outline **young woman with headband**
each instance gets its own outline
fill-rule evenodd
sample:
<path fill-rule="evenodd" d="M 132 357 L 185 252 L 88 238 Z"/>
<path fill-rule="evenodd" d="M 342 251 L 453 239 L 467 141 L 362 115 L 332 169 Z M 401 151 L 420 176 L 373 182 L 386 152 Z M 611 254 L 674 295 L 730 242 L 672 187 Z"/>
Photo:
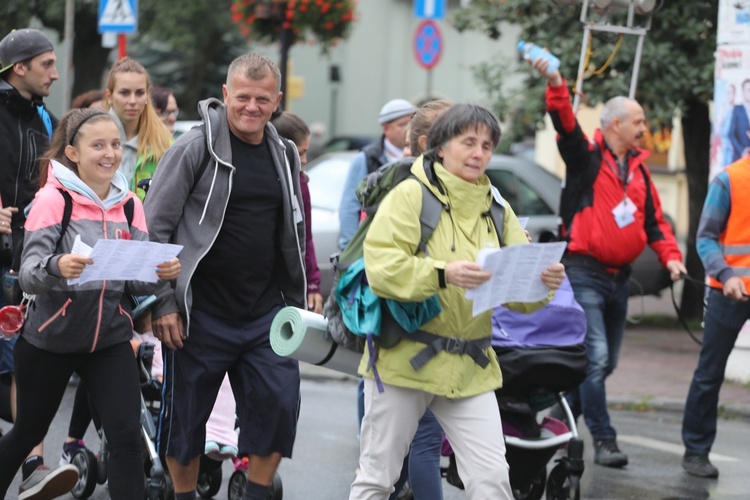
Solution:
<path fill-rule="evenodd" d="M 32 447 L 43 439 L 57 411 L 72 373 L 76 372 L 87 385 L 91 399 L 99 414 L 110 448 L 108 476 L 109 492 L 113 499 L 144 498 L 144 476 L 140 432 L 140 394 L 139 379 L 130 342 L 132 335 L 130 293 L 150 294 L 158 283 L 113 280 L 71 284 L 69 280 L 80 277 L 86 266 L 93 263 L 88 257 L 72 253 L 74 239 L 79 238 L 91 247 L 100 239 L 128 238 L 141 241 L 149 241 L 143 208 L 118 169 L 122 156 L 120 133 L 112 116 L 104 111 L 89 108 L 72 110 L 64 116 L 40 165 L 40 186 L 25 225 L 26 234 L 19 276 L 21 289 L 37 296 L 28 309 L 27 317 L 15 349 L 15 369 L 18 407 L 15 425 L 0 441 L 0 496 L 4 497 L 18 469 Z M 159 265 L 155 271 L 159 279 L 172 280 L 179 276 L 180 264 L 177 258 Z M 67 230 L 61 231 L 67 196 L 72 208 Z M 77 474 L 73 465 L 60 467 L 65 471 L 73 466 L 70 488 L 75 485 Z M 45 498 L 62 495 L 67 491 L 45 492 Z M 21 491 L 22 499 L 39 492 L 30 491 Z M 126 212 L 132 206 L 132 223 L 128 223 Z"/>

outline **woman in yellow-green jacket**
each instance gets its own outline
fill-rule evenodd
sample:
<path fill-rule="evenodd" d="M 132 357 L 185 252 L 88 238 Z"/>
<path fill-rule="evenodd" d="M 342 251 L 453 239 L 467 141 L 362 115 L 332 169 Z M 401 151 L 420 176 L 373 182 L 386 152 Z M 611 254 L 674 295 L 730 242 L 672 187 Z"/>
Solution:
<path fill-rule="evenodd" d="M 359 473 L 352 486 L 350 499 L 386 499 L 390 494 L 420 419 L 427 407 L 431 409 L 445 431 L 458 458 L 458 468 L 469 498 L 512 498 L 499 412 L 494 391 L 502 385 L 501 372 L 495 355 L 489 344 L 492 310 L 474 317 L 466 292 L 489 280 L 491 275 L 475 263 L 479 248 L 498 248 L 499 242 L 489 211 L 494 196 L 503 203 L 505 213 L 502 240 L 506 245 L 525 244 L 528 240 L 511 208 L 492 187 L 484 172 L 500 137 L 499 124 L 491 112 L 477 105 L 459 104 L 441 114 L 428 133 L 427 151 L 415 161 L 411 171 L 416 178 L 401 182 L 383 201 L 368 231 L 363 247 L 366 273 L 370 287 L 379 297 L 406 302 L 423 302 L 437 293 L 442 312 L 419 328 L 430 336 L 456 338 L 445 351 L 445 345 L 417 370 L 409 363 L 426 345 L 402 337 L 394 347 L 379 347 L 375 364 L 384 390 L 379 391 L 370 366 L 369 351 L 365 350 L 359 371 L 365 379 L 365 414 L 361 430 Z M 422 187 L 423 183 L 446 207 L 427 245 L 426 255 L 417 251 L 421 230 L 419 219 L 422 205 Z M 555 264 L 543 272 L 541 281 L 552 290 L 558 288 L 564 276 L 563 264 Z M 512 309 L 531 312 L 547 302 L 507 304 Z M 460 354 L 462 343 L 480 346 L 479 355 Z M 388 333 L 384 324 L 380 337 Z"/>
<path fill-rule="evenodd" d="M 142 65 L 134 60 L 126 57 L 117 61 L 110 71 L 106 84 L 104 96 L 105 105 L 115 119 L 121 133 L 123 154 L 120 170 L 125 176 L 131 189 L 143 200 L 145 192 L 136 186 L 140 180 L 153 177 L 153 173 L 160 159 L 172 143 L 172 135 L 162 121 L 150 101 L 149 90 L 151 83 L 148 73 Z"/>

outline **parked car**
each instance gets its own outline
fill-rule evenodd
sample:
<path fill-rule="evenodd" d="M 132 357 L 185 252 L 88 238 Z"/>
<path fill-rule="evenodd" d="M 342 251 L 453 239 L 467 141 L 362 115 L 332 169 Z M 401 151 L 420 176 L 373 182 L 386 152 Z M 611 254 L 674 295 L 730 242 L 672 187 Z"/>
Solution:
<path fill-rule="evenodd" d="M 357 151 L 378 139 L 378 137 L 360 136 L 350 136 L 336 136 L 328 140 L 324 145 L 324 152 L 329 153 L 343 151 Z"/>
<path fill-rule="evenodd" d="M 202 124 L 202 121 L 198 120 L 187 120 L 179 121 L 179 120 L 175 122 L 175 127 L 173 135 L 176 138 L 191 129 Z"/>
<path fill-rule="evenodd" d="M 492 183 L 509 203 L 519 217 L 528 217 L 527 229 L 536 243 L 556 240 L 560 219 L 557 214 L 562 180 L 535 163 L 520 157 L 503 155 L 493 155 L 486 172 Z M 321 287 L 324 297 L 329 293 L 333 274 L 330 256 L 338 252 L 339 220 L 338 211 L 348 171 L 357 151 L 346 151 L 325 154 L 309 163 L 304 169 L 310 179 L 309 184 L 311 198 L 313 239 L 321 275 Z M 630 285 L 630 295 L 649 295 L 658 294 L 670 284 L 669 273 L 661 266 L 655 253 L 648 246 L 634 264 Z"/>

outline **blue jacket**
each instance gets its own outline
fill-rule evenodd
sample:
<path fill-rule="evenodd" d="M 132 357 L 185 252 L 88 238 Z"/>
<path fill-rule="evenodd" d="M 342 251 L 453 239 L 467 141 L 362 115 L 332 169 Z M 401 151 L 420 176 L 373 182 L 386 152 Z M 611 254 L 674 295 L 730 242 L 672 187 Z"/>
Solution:
<path fill-rule="evenodd" d="M 369 145 L 359 152 L 353 161 L 348 172 L 342 195 L 339 211 L 340 229 L 338 244 L 339 249 L 343 250 L 351 239 L 359 226 L 361 205 L 356 195 L 356 189 L 361 181 L 372 171 L 371 165 L 378 162 L 381 166 L 389 162 L 383 146 L 384 137 L 381 137 L 380 142 Z M 375 160 L 371 155 L 379 153 L 379 157 Z M 380 148 L 372 147 L 379 144 Z M 368 151 L 371 156 L 368 158 Z"/>

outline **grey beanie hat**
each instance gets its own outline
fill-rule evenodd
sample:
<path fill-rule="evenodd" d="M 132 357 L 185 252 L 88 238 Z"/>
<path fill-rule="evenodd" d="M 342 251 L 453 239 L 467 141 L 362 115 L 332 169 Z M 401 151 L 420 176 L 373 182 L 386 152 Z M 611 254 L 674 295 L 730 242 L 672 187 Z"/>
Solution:
<path fill-rule="evenodd" d="M 402 117 L 409 115 L 415 111 L 416 107 L 408 101 L 403 99 L 393 99 L 385 104 L 381 109 L 378 119 L 378 123 L 382 125 Z"/>
<path fill-rule="evenodd" d="M 0 41 L 0 75 L 8 70 L 15 64 L 32 58 L 46 52 L 53 51 L 54 47 L 48 38 L 40 30 L 28 28 L 27 29 L 13 30 Z"/>

